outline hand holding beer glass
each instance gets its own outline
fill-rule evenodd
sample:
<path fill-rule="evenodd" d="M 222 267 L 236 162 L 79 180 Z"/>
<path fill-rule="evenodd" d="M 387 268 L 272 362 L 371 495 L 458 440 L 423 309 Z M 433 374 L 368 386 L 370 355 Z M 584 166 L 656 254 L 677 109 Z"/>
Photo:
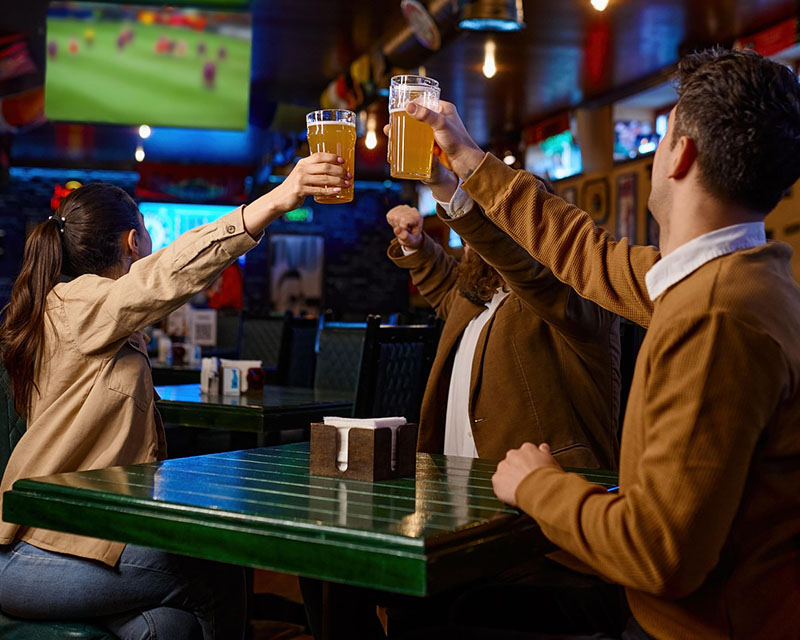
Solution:
<path fill-rule="evenodd" d="M 407 104 L 414 102 L 433 110 L 438 110 L 440 90 L 438 82 L 430 78 L 412 75 L 393 76 L 390 85 L 389 107 L 390 117 L 390 130 L 389 159 L 391 176 L 395 178 L 426 180 L 430 179 L 433 148 L 433 132 L 430 126 L 408 115 L 405 110 Z"/>
<path fill-rule="evenodd" d="M 345 203 L 353 200 L 354 162 L 356 135 L 356 117 L 354 112 L 346 110 L 329 109 L 312 112 L 306 115 L 309 148 L 311 154 L 319 152 L 332 153 L 344 159 L 344 167 L 351 177 L 349 186 L 336 193 L 331 188 L 330 193 L 313 196 L 316 203 L 331 204 Z"/>

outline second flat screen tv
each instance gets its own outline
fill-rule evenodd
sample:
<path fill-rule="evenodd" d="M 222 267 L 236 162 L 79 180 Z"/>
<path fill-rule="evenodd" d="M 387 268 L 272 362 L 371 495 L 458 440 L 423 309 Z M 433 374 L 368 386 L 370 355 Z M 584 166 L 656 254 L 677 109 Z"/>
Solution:
<path fill-rule="evenodd" d="M 56 1 L 49 6 L 47 17 L 47 56 L 45 113 L 50 120 L 198 128 L 245 129 L 248 119 L 251 52 L 251 14 L 247 12 L 228 12 L 99 3 Z"/>

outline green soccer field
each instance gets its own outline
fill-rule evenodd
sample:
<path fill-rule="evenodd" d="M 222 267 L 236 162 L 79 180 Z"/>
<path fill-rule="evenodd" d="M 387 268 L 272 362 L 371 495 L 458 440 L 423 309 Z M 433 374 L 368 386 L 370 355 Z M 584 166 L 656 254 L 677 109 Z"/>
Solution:
<path fill-rule="evenodd" d="M 52 120 L 232 129 L 246 128 L 248 116 L 250 73 L 250 41 L 229 36 L 199 32 L 185 28 L 134 24 L 134 40 L 121 51 L 116 46 L 122 26 L 115 22 L 95 22 L 50 18 L 48 24 L 47 42 L 57 41 L 58 53 L 55 59 L 47 55 L 45 115 Z M 178 42 L 186 42 L 184 55 L 155 53 L 156 43 L 161 35 Z M 214 88 L 206 86 L 202 68 L 207 60 L 216 63 Z M 95 32 L 94 46 L 88 46 L 84 36 L 89 27 Z M 76 54 L 69 53 L 69 43 L 73 37 L 80 48 Z M 221 46 L 227 50 L 227 59 L 217 60 L 217 52 Z M 196 45 L 202 41 L 206 46 L 206 55 L 198 55 Z"/>

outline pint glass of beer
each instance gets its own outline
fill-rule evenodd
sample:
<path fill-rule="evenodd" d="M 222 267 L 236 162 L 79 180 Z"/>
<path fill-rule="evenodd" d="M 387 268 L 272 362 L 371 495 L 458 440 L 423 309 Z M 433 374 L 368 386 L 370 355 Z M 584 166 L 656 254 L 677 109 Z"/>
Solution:
<path fill-rule="evenodd" d="M 389 148 L 391 176 L 396 178 L 419 179 L 430 179 L 433 147 L 433 133 L 431 127 L 413 118 L 404 111 L 408 103 L 415 102 L 430 109 L 438 110 L 440 90 L 438 82 L 430 78 L 412 75 L 393 76 L 390 85 L 389 107 L 390 115 L 390 139 Z"/>
<path fill-rule="evenodd" d="M 311 153 L 323 152 L 336 154 L 344 159 L 344 168 L 354 176 L 354 162 L 356 135 L 356 117 L 354 112 L 347 110 L 328 109 L 311 112 L 306 116 L 309 148 Z M 353 201 L 353 177 L 350 186 L 342 189 L 341 193 L 333 193 L 332 188 L 330 193 L 314 196 L 314 200 L 319 203 L 335 204 Z"/>

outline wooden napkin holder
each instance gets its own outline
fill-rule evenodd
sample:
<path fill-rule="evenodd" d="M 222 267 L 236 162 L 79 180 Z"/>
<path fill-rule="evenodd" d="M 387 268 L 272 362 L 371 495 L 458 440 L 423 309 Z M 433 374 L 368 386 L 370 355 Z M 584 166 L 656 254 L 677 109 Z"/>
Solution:
<path fill-rule="evenodd" d="M 348 465 L 342 472 L 338 467 L 337 456 L 340 436 L 337 427 L 320 423 L 312 423 L 310 438 L 310 475 L 372 482 L 416 475 L 416 458 L 417 424 L 404 424 L 397 428 L 396 459 L 396 469 L 391 469 L 391 453 L 392 429 L 387 426 L 373 429 L 350 427 L 348 438 Z"/>

